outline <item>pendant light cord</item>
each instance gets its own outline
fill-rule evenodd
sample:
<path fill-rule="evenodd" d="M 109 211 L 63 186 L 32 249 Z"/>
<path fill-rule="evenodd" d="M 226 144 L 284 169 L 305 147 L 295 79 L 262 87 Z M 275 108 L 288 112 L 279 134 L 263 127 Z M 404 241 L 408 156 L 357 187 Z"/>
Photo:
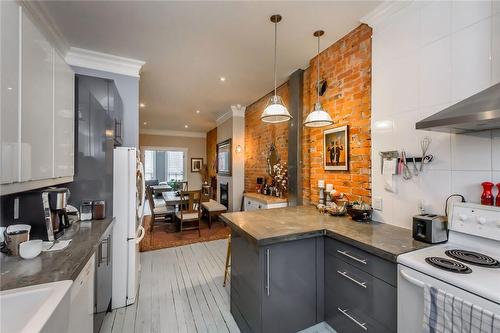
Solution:
<path fill-rule="evenodd" d="M 274 37 L 274 94 L 276 97 L 277 93 L 277 28 L 278 22 L 275 22 Z"/>
<path fill-rule="evenodd" d="M 317 103 L 319 103 L 320 97 L 320 77 L 319 79 L 320 71 L 319 67 L 320 63 L 319 59 L 320 53 L 320 36 L 318 36 L 318 40 L 317 42 L 318 46 L 317 59 Z"/>

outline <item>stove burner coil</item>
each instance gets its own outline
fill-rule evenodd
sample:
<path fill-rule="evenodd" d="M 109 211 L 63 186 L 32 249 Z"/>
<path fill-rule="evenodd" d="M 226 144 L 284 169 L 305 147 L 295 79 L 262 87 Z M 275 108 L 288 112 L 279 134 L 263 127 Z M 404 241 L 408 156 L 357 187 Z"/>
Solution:
<path fill-rule="evenodd" d="M 456 249 L 452 249 L 454 250 L 449 250 L 445 251 L 446 255 L 454 259 L 458 260 L 474 265 L 491 268 L 500 268 L 500 262 L 493 258 L 483 254 L 475 252 Z"/>
<path fill-rule="evenodd" d="M 471 273 L 472 271 L 469 267 L 457 261 L 446 258 L 438 257 L 427 257 L 429 258 L 425 258 L 425 261 L 433 266 L 456 273 L 467 274 Z"/>

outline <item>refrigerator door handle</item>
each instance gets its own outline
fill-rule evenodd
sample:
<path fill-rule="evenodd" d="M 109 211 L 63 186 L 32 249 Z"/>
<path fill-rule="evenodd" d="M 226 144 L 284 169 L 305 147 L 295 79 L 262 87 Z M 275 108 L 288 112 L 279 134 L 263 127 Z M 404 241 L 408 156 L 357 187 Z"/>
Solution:
<path fill-rule="evenodd" d="M 136 238 L 136 244 L 139 244 L 145 236 L 145 230 L 143 226 L 141 226 L 143 225 L 139 226 L 140 234 L 141 235 Z"/>

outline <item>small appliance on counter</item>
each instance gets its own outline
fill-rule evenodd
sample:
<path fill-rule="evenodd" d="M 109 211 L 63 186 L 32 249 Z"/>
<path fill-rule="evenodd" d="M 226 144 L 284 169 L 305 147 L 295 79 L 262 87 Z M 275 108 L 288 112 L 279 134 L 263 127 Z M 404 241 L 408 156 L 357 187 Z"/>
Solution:
<path fill-rule="evenodd" d="M 64 228 L 70 227 L 70 224 L 66 210 L 67 206 L 67 200 L 69 196 L 69 190 L 66 188 L 48 188 L 42 192 L 42 202 L 45 220 L 46 229 L 43 236 L 43 240 L 53 241 L 64 235 Z"/>
<path fill-rule="evenodd" d="M 448 238 L 447 217 L 434 214 L 421 214 L 413 217 L 413 239 L 424 242 L 433 244 L 446 242 Z"/>
<path fill-rule="evenodd" d="M 105 219 L 106 217 L 105 201 L 103 200 L 97 200 L 92 202 L 92 219 L 96 220 Z"/>
<path fill-rule="evenodd" d="M 92 220 L 92 201 L 83 201 L 80 207 L 80 220 L 83 221 L 87 221 Z"/>
<path fill-rule="evenodd" d="M 4 232 L 5 249 L 7 254 L 14 256 L 19 256 L 19 245 L 24 242 L 29 241 L 30 237 L 30 233 L 31 227 L 30 225 L 22 224 L 14 224 L 16 225 L 11 225 L 6 228 Z"/>

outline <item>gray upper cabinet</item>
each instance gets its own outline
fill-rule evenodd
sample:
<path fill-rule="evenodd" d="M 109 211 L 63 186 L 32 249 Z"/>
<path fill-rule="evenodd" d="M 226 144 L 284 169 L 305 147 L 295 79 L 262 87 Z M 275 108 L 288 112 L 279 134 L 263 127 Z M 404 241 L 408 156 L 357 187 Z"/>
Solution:
<path fill-rule="evenodd" d="M 19 91 L 19 22 L 20 10 L 15 1 L 0 1 L 0 48 L 1 52 L 0 61 L 0 71 L 1 75 L 0 84 L 0 104 L 1 148 L 0 182 L 3 184 L 13 183 L 19 180 L 19 158 L 18 153 L 19 117 L 19 105 L 18 101 Z"/>
<path fill-rule="evenodd" d="M 0 3 L 1 13 L 1 71 L 2 75 L 1 86 L 1 146 L 2 168 L 0 192 L 1 195 L 64 183 L 72 181 L 74 169 L 74 73 L 23 8 L 13 1 L 4 1 Z"/>
<path fill-rule="evenodd" d="M 54 177 L 62 177 L 73 176 L 74 172 L 74 104 L 74 93 L 75 89 L 74 80 L 74 74 L 71 68 L 67 65 L 59 54 L 55 51 L 54 62 L 54 154 Z"/>
<path fill-rule="evenodd" d="M 22 162 L 21 175 L 21 181 L 48 179 L 53 177 L 53 160 L 54 156 L 53 137 L 53 63 L 54 49 L 25 13 L 23 11 L 22 20 L 22 85 L 21 94 L 22 98 L 21 117 L 21 158 Z"/>

